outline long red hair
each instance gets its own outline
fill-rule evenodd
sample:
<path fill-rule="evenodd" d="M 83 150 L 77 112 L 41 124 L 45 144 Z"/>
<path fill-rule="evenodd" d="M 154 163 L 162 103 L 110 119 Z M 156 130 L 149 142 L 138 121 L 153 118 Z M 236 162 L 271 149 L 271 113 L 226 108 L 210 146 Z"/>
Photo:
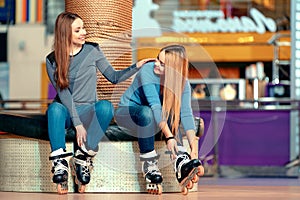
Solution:
<path fill-rule="evenodd" d="M 55 75 L 57 86 L 58 88 L 63 89 L 67 88 L 69 85 L 69 80 L 68 75 L 70 60 L 70 54 L 72 42 L 72 23 L 73 23 L 75 19 L 79 18 L 81 19 L 82 18 L 78 15 L 74 13 L 68 12 L 64 12 L 59 15 L 58 16 L 55 23 L 54 38 L 54 45 L 53 45 L 55 57 L 56 67 Z"/>

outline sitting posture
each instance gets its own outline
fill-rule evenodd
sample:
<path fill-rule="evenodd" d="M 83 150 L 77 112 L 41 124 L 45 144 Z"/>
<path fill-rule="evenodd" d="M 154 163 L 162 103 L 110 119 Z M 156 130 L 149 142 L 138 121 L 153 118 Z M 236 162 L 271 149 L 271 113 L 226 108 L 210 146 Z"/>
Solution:
<path fill-rule="evenodd" d="M 155 136 L 157 132 L 162 132 L 162 137 L 165 139 L 167 148 L 174 163 L 174 167 L 177 179 L 182 188 L 182 193 L 187 194 L 189 189 L 198 181 L 198 176 L 204 175 L 204 169 L 198 157 L 198 141 L 199 137 L 196 134 L 196 128 L 191 106 L 191 87 L 187 79 L 188 73 L 188 61 L 185 49 L 182 45 L 170 45 L 161 49 L 155 62 L 148 62 L 137 74 L 131 85 L 122 96 L 118 108 L 115 113 L 115 119 L 118 125 L 126 128 L 137 134 L 143 173 L 147 184 L 147 188 L 150 193 L 161 194 L 162 190 L 161 184 L 163 180 L 161 173 L 158 167 L 158 160 L 159 156 L 154 148 Z M 189 154 L 182 144 L 182 136 L 179 131 L 179 124 L 182 124 L 190 146 L 191 153 Z"/>
<path fill-rule="evenodd" d="M 65 129 L 73 128 L 76 132 L 76 143 L 77 148 L 74 156 L 71 160 L 71 168 L 80 192 L 85 192 L 85 187 L 90 181 L 90 171 L 93 167 L 92 162 L 92 158 L 98 153 L 98 145 L 110 123 L 113 117 L 114 109 L 112 103 L 106 100 L 98 100 L 96 88 L 97 78 L 97 69 L 104 75 L 105 78 L 112 83 L 117 83 L 125 80 L 138 71 L 138 70 L 147 60 L 142 60 L 123 70 L 115 70 L 108 61 L 97 43 L 85 42 L 86 31 L 81 17 L 74 13 L 64 12 L 57 16 L 55 26 L 54 51 L 47 55 L 46 62 L 47 73 L 51 82 L 56 90 L 57 94 L 53 101 L 49 106 L 47 110 L 48 131 L 51 149 L 50 159 L 52 162 L 53 182 L 57 184 L 58 188 L 58 193 L 63 194 L 67 193 L 69 165 L 66 157 L 72 156 L 73 152 L 66 152 Z"/>

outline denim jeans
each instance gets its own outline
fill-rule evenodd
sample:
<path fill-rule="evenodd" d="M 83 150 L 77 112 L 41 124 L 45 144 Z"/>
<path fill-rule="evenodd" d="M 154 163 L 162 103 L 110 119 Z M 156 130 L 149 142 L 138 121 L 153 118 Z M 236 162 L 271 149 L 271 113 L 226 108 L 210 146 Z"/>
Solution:
<path fill-rule="evenodd" d="M 140 153 L 146 153 L 150 152 L 154 150 L 154 146 L 155 138 L 159 138 L 161 132 L 154 119 L 153 112 L 149 106 L 139 105 L 132 106 L 119 106 L 115 113 L 115 118 L 118 125 L 126 128 L 130 130 L 133 136 L 137 137 L 140 151 Z M 179 135 L 179 139 L 181 140 L 181 135 Z M 182 144 L 177 144 L 180 145 Z"/>
<path fill-rule="evenodd" d="M 104 135 L 113 117 L 114 110 L 113 106 L 110 101 L 105 100 L 101 100 L 93 104 L 81 105 L 76 107 L 77 112 L 87 132 L 87 140 L 85 144 L 87 150 L 98 151 L 98 145 L 100 141 Z M 54 102 L 49 105 L 47 112 L 48 124 L 48 133 L 50 142 L 51 150 L 54 151 L 60 148 L 66 149 L 65 132 L 66 128 L 71 128 L 74 126 L 71 120 L 70 115 L 66 107 L 62 104 L 58 102 Z"/>

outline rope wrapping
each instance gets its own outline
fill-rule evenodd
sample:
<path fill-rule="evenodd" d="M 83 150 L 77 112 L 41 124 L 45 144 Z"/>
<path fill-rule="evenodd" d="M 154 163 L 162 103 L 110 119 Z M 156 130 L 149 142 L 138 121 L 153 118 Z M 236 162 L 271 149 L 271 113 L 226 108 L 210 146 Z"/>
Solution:
<path fill-rule="evenodd" d="M 132 49 L 131 45 L 132 39 L 132 12 L 133 0 L 120 0 L 116 1 L 106 0 L 65 0 L 65 10 L 67 11 L 76 13 L 82 17 L 87 32 L 86 41 L 98 43 L 106 57 L 113 67 L 117 70 L 125 69 L 132 64 Z M 121 96 L 131 83 L 131 78 L 116 85 L 112 84 L 106 80 L 99 71 L 97 74 L 98 79 L 97 84 L 97 93 L 98 99 L 106 99 L 111 101 L 116 109 Z"/>

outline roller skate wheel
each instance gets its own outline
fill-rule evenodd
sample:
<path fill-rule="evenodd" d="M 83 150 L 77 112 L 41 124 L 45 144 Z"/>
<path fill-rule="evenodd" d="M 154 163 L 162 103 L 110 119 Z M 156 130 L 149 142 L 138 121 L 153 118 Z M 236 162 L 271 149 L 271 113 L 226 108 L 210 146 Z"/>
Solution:
<path fill-rule="evenodd" d="M 68 192 L 68 188 L 66 188 L 63 184 L 65 183 L 60 183 L 62 184 L 57 184 L 57 190 L 58 194 L 63 195 L 63 194 L 67 194 Z"/>
<path fill-rule="evenodd" d="M 192 189 L 194 185 L 195 184 L 191 181 L 190 180 L 186 186 L 187 189 Z"/>
<path fill-rule="evenodd" d="M 188 189 L 185 187 L 183 187 L 181 191 L 181 192 L 183 195 L 187 195 L 188 193 Z"/>
<path fill-rule="evenodd" d="M 159 184 L 159 185 L 154 186 L 156 187 L 152 186 L 152 188 L 147 190 L 148 193 L 151 194 L 155 194 L 159 195 L 162 194 L 162 185 Z"/>
<path fill-rule="evenodd" d="M 75 176 L 76 174 L 75 164 L 74 163 L 73 158 L 70 159 L 70 164 L 71 172 L 72 176 Z"/>
<path fill-rule="evenodd" d="M 162 194 L 162 185 L 158 185 L 157 188 L 157 194 L 160 195 Z"/>
<path fill-rule="evenodd" d="M 203 166 L 199 166 L 198 169 L 197 175 L 199 176 L 203 176 L 204 174 L 204 167 Z"/>
<path fill-rule="evenodd" d="M 74 176 L 74 180 L 75 184 L 79 186 L 80 184 L 79 180 L 77 178 L 75 174 Z"/>
<path fill-rule="evenodd" d="M 152 189 L 147 192 L 150 194 L 156 194 L 157 191 L 153 189 Z"/>
<path fill-rule="evenodd" d="M 195 175 L 191 181 L 194 183 L 197 183 L 199 179 L 197 175 Z"/>
<path fill-rule="evenodd" d="M 80 185 L 78 189 L 79 194 L 80 193 L 84 193 L 85 191 L 86 185 Z"/>

